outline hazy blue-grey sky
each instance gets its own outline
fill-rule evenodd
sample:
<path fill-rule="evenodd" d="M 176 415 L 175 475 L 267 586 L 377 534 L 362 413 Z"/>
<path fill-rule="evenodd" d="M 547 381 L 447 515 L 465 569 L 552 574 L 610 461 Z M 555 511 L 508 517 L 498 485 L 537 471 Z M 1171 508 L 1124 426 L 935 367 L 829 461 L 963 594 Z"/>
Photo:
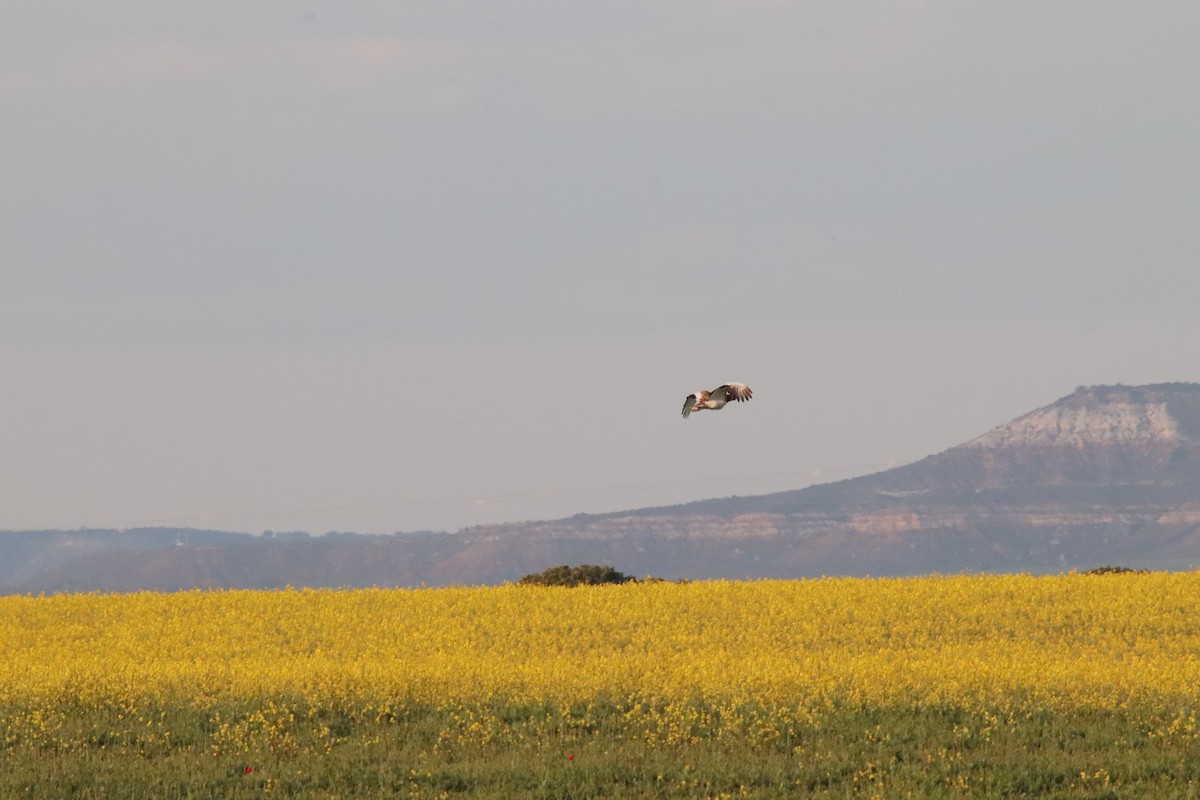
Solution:
<path fill-rule="evenodd" d="M 0 14 L 0 528 L 178 525 L 231 529 L 385 532 L 543 518 L 787 489 L 880 469 L 948 448 L 1087 383 L 1200 380 L 1200 7 L 1192 2 L 614 2 L 265 2 L 9 3 Z M 684 395 L 734 379 L 754 387 L 752 403 L 681 420 Z"/>

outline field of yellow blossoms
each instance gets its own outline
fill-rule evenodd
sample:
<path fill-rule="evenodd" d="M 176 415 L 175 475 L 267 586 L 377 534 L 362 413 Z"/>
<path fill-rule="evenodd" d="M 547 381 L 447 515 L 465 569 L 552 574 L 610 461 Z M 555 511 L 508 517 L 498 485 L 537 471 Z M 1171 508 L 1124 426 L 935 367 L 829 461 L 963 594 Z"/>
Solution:
<path fill-rule="evenodd" d="M 506 796 L 793 796 L 984 796 L 1001 789 L 1016 796 L 1148 796 L 1196 796 L 1200 700 L 1200 573 L 628 583 L 621 586 L 187 592 L 0 597 L 0 759 L 11 763 L 0 794 L 96 796 L 227 796 Z"/>

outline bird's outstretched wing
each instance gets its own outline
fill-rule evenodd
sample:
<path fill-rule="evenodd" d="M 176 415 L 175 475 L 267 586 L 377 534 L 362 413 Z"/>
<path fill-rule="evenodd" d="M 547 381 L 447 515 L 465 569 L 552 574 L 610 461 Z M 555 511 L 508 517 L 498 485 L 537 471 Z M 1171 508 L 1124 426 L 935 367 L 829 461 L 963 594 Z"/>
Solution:
<path fill-rule="evenodd" d="M 687 418 L 691 412 L 697 399 L 696 394 L 689 394 L 685 400 L 682 411 L 682 417 Z"/>
<path fill-rule="evenodd" d="M 719 395 L 723 394 L 727 402 L 735 401 L 742 402 L 752 399 L 752 390 L 747 385 L 740 383 L 729 383 L 719 387 L 712 394 Z"/>

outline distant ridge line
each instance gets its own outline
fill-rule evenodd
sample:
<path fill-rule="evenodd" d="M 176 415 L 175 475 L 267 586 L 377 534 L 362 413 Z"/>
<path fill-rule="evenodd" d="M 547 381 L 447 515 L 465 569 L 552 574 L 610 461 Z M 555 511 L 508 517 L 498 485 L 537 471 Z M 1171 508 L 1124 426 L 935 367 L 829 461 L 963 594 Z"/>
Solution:
<path fill-rule="evenodd" d="M 608 564 L 626 574 L 678 578 L 799 578 L 825 575 L 886 576 L 965 572 L 1058 572 L 1112 565 L 1134 568 L 1191 569 L 1200 563 L 1200 383 L 1087 386 L 957 446 L 905 465 L 805 488 L 531 522 L 476 526 L 451 534 L 309 536 L 303 533 L 256 536 L 191 529 L 183 536 L 175 529 L 15 532 L 0 535 L 0 593 L 173 590 L 188 588 L 278 588 L 286 586 L 427 586 L 505 583 L 559 564 Z"/>

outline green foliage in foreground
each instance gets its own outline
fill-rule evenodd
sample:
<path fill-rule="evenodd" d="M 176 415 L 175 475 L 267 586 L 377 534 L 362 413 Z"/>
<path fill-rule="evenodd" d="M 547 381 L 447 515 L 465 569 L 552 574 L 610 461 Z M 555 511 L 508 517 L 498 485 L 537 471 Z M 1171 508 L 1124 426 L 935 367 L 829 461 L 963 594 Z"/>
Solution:
<path fill-rule="evenodd" d="M 631 720 L 627 709 L 529 707 L 465 708 L 451 711 L 422 708 L 395 709 L 374 719 L 335 710 L 307 708 L 281 700 L 244 707 L 131 709 L 73 709 L 50 721 L 13 708 L 0 714 L 0 797 L 51 798 L 349 798 L 716 798 L 720 797 L 941 798 L 1190 798 L 1200 796 L 1200 740 L 1190 712 L 1150 728 L 1126 715 L 1081 711 L 1069 715 L 1033 714 L 1011 719 L 953 708 L 845 709 L 803 723 L 780 722 L 746 711 L 756 730 L 739 739 L 710 736 L 702 721 L 712 709 L 698 708 L 692 730 L 656 730 L 652 715 Z"/>

